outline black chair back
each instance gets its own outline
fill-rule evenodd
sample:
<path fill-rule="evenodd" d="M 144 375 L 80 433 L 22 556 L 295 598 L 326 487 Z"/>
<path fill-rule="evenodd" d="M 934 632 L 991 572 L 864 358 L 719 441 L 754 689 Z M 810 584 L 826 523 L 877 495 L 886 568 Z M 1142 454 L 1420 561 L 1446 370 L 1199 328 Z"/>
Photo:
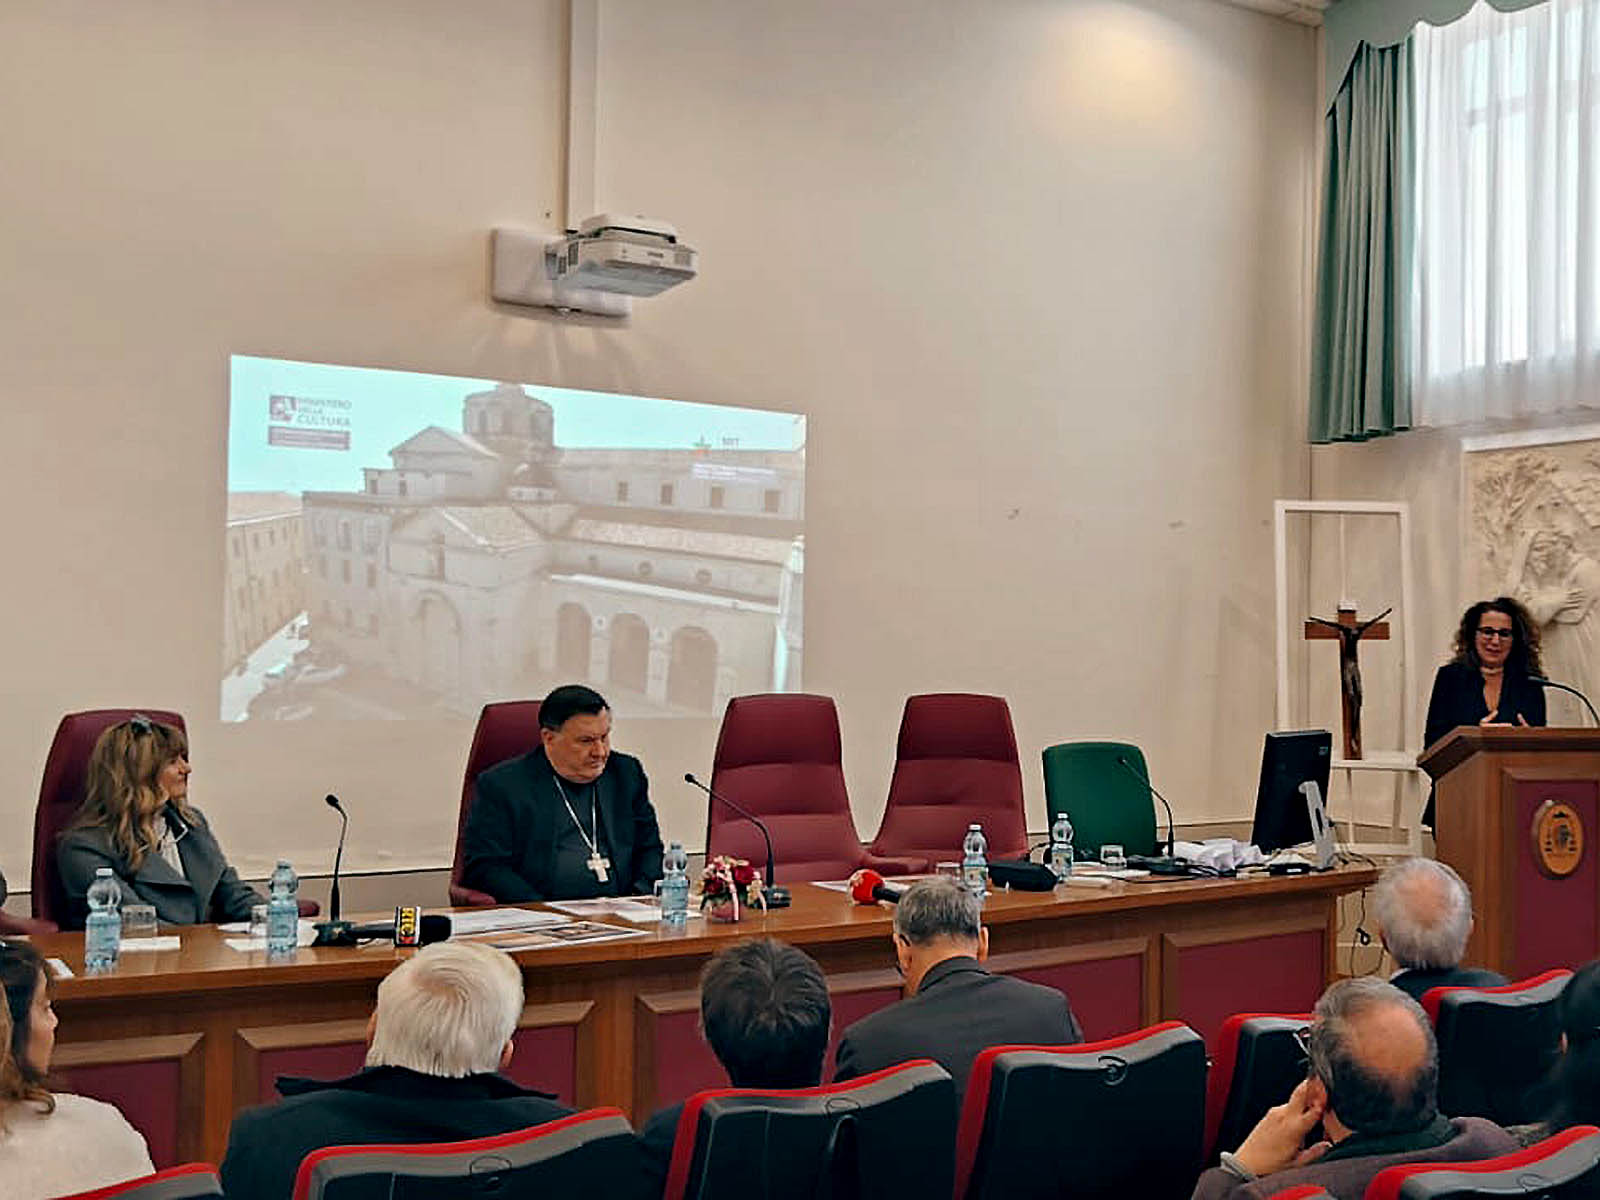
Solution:
<path fill-rule="evenodd" d="M 1424 995 L 1424 1006 L 1434 1018 L 1440 1058 L 1438 1107 L 1446 1116 L 1484 1116 L 1503 1125 L 1530 1123 L 1541 1116 L 1539 1089 L 1559 1053 L 1559 999 L 1571 972 L 1552 971 L 1528 980 L 1495 988 L 1450 987 L 1431 990 Z"/>

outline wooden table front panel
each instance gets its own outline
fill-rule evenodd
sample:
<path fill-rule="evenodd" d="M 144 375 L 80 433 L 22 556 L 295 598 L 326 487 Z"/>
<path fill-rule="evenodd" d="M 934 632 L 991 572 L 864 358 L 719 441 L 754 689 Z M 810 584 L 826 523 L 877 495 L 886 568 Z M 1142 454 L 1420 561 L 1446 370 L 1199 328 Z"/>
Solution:
<path fill-rule="evenodd" d="M 234 1110 L 269 1096 L 277 1074 L 333 1075 L 358 1065 L 378 982 L 404 953 L 388 948 L 303 950 L 288 964 L 227 950 L 215 928 L 184 929 L 180 951 L 128 957 L 110 976 L 82 977 L 82 935 L 36 938 L 43 953 L 61 957 L 81 974 L 58 983 L 59 1062 L 74 1089 L 116 1102 L 145 1132 L 158 1166 L 191 1159 L 219 1160 Z M 1088 1038 L 1099 1038 L 1186 1013 L 1208 1026 L 1218 1012 L 1273 1007 L 1304 1010 L 1331 975 L 1337 895 L 1372 883 L 1374 870 L 1343 868 L 1321 876 L 1128 884 L 1111 889 L 1063 888 L 1059 895 L 996 894 L 985 905 L 993 969 L 1066 990 Z M 642 1121 L 654 1108 L 724 1079 L 698 1036 L 697 979 L 703 963 L 719 946 L 750 936 L 781 937 L 813 954 L 828 976 L 835 1014 L 834 1040 L 846 1025 L 898 997 L 888 913 L 816 887 L 798 886 L 793 907 L 735 925 L 650 932 L 626 941 L 520 952 L 527 1003 L 510 1074 L 579 1107 L 614 1103 Z"/>

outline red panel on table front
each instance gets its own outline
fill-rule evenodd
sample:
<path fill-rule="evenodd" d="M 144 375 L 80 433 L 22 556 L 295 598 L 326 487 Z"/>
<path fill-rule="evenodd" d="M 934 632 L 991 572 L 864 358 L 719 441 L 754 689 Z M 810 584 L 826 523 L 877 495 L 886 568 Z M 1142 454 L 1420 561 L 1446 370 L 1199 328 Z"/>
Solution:
<path fill-rule="evenodd" d="M 178 1154 L 178 1133 L 180 1125 L 180 1067 L 176 1058 L 144 1062 L 85 1065 L 57 1072 L 63 1085 L 57 1090 L 84 1095 L 115 1106 L 145 1138 L 154 1165 L 158 1170 L 187 1161 Z"/>
<path fill-rule="evenodd" d="M 1176 1011 L 1162 1015 L 1185 1022 L 1205 1039 L 1212 1050 L 1225 1018 L 1239 1012 L 1309 1012 L 1324 989 L 1325 953 L 1323 929 L 1303 931 L 1178 948 L 1173 966 L 1177 980 Z"/>
<path fill-rule="evenodd" d="M 676 1103 L 698 1091 L 728 1086 L 727 1078 L 709 1047 L 700 1035 L 698 1008 L 680 1012 L 652 1015 L 648 1035 L 653 1043 L 656 1093 L 651 1108 L 652 1112 Z M 635 1118 L 641 1123 L 650 1113 L 638 1113 Z"/>
<path fill-rule="evenodd" d="M 1016 977 L 1057 989 L 1065 994 L 1087 1040 L 1098 1040 L 1139 1028 L 1143 1023 L 1144 957 L 1139 953 L 1008 972 Z"/>
<path fill-rule="evenodd" d="M 274 1084 L 280 1076 L 325 1080 L 339 1079 L 362 1070 L 365 1061 L 366 1047 L 363 1041 L 294 1047 L 261 1051 L 258 1056 L 257 1096 L 261 1103 L 276 1102 L 280 1097 Z"/>
<path fill-rule="evenodd" d="M 1512 835 L 1516 866 L 1513 905 L 1516 921 L 1511 978 L 1522 979 L 1554 967 L 1575 968 L 1600 953 L 1600 888 L 1597 884 L 1597 856 L 1600 852 L 1600 800 L 1594 780 L 1517 781 Z M 1547 798 L 1570 805 L 1581 818 L 1586 842 L 1578 870 L 1563 879 L 1549 879 L 1537 868 L 1532 839 L 1533 813 Z"/>

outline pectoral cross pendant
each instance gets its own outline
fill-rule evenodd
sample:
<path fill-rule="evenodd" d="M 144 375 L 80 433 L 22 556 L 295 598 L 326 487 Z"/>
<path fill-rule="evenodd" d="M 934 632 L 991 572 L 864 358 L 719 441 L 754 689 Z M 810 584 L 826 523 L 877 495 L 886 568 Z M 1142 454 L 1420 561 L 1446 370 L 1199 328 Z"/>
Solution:
<path fill-rule="evenodd" d="M 603 883 L 608 881 L 609 860 L 595 851 L 587 861 L 587 866 L 594 874 L 598 882 Z"/>

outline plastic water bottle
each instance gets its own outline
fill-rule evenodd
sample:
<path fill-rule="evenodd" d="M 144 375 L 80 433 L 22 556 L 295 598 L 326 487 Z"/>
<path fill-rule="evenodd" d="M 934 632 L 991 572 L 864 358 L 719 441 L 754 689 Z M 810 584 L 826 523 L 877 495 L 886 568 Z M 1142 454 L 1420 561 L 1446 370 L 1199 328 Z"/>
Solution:
<path fill-rule="evenodd" d="M 962 882 L 967 889 L 980 898 L 986 895 L 988 874 L 986 853 L 987 843 L 980 824 L 974 823 L 969 826 L 963 845 Z"/>
<path fill-rule="evenodd" d="M 298 945 L 298 878 L 288 860 L 279 859 L 269 882 L 269 902 L 267 906 L 267 951 L 270 958 L 293 955 Z"/>
<path fill-rule="evenodd" d="M 687 920 L 690 885 L 687 872 L 688 857 L 680 841 L 671 841 L 663 858 L 664 874 L 661 885 L 662 925 L 673 927 L 686 925 Z"/>
<path fill-rule="evenodd" d="M 1051 828 L 1050 863 L 1052 871 L 1058 882 L 1066 881 L 1072 874 L 1074 855 L 1073 841 L 1075 832 L 1066 810 L 1061 810 Z"/>
<path fill-rule="evenodd" d="M 97 868 L 96 878 L 87 891 L 88 914 L 85 929 L 85 967 L 90 972 L 105 971 L 115 967 L 118 962 L 121 938 L 121 889 L 110 867 Z"/>

